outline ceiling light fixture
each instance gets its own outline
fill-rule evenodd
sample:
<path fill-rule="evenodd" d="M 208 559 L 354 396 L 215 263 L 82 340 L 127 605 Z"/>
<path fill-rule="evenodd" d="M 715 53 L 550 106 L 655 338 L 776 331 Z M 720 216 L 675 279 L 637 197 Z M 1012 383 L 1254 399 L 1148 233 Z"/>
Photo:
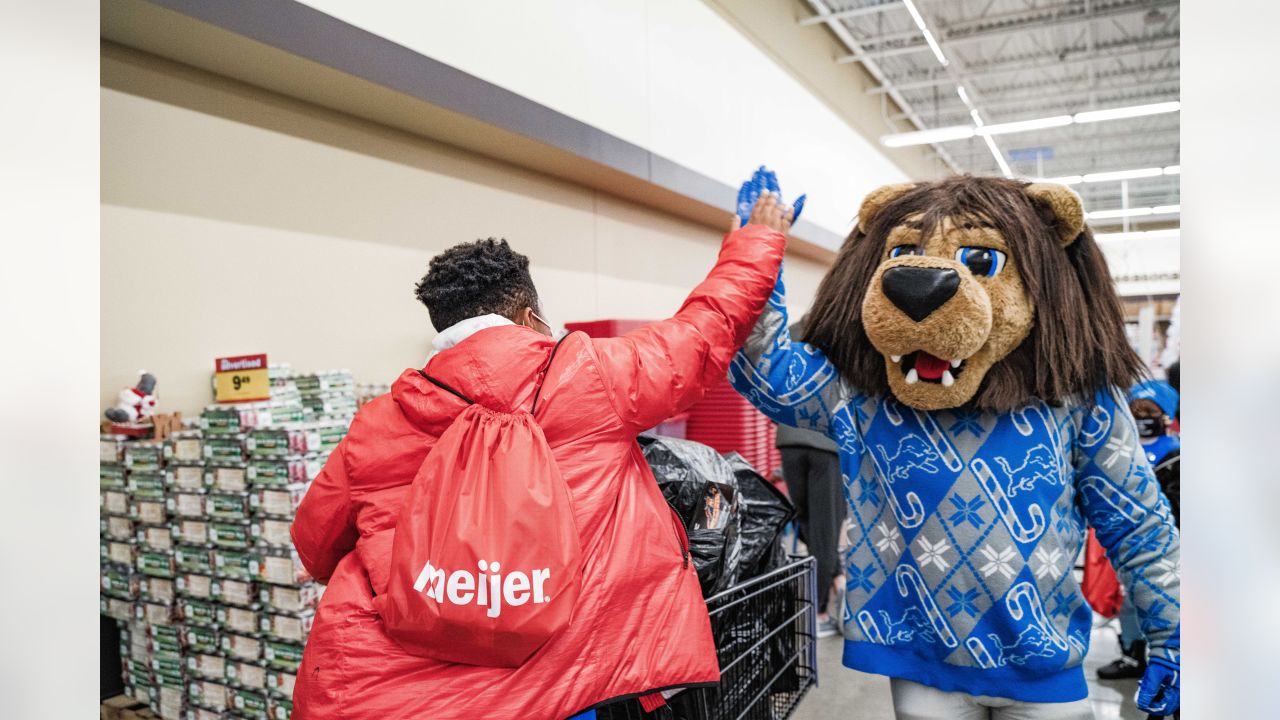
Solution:
<path fill-rule="evenodd" d="M 1145 178 L 1159 176 L 1163 174 L 1163 170 L 1157 167 L 1094 173 L 1088 173 L 1083 175 L 1083 182 L 1088 183 L 1116 181 Z"/>
<path fill-rule="evenodd" d="M 949 63 L 935 39 L 933 35 L 926 25 L 922 16 L 915 6 L 913 0 L 903 0 L 903 2 L 914 21 L 922 33 L 926 41 L 936 58 L 945 68 Z"/>
<path fill-rule="evenodd" d="M 1180 214 L 1180 205 L 1130 208 L 1088 212 L 1085 219 L 1092 220 L 1111 219 L 1131 217 L 1140 217 L 1158 215 Z"/>
<path fill-rule="evenodd" d="M 986 134 L 983 138 L 996 161 L 1004 177 L 1009 178 L 1013 177 L 1011 169 L 1004 158 L 1002 154 L 990 136 Z"/>
<path fill-rule="evenodd" d="M 1158 230 L 1094 234 L 1095 241 L 1107 242 L 1169 238 L 1175 238 L 1180 239 L 1180 228 L 1172 228 L 1170 229 Z"/>
<path fill-rule="evenodd" d="M 1124 107 L 1078 113 L 1074 115 L 1064 115 L 985 125 L 978 123 L 972 134 L 955 134 L 944 139 L 946 140 L 967 139 L 975 134 L 986 135 L 995 135 L 1030 131 L 1039 129 L 1130 118 L 1179 111 L 1181 106 L 1179 101 Z M 909 141 L 897 139 L 903 136 L 915 137 L 926 131 L 913 131 L 915 132 L 885 135 L 881 139 L 882 143 L 890 147 L 899 147 L 918 144 L 929 144 L 940 140 L 919 140 Z M 963 100 L 967 98 L 967 93 L 961 86 L 957 90 Z"/>
<path fill-rule="evenodd" d="M 887 147 L 902 147 L 970 138 L 974 136 L 976 130 L 970 126 L 950 126 L 939 128 L 882 136 L 881 143 Z"/>
<path fill-rule="evenodd" d="M 1074 122 L 1080 124 L 1098 122 L 1176 112 L 1180 111 L 1180 101 L 1175 101 L 1091 111 L 1076 113 L 1073 117 Z"/>

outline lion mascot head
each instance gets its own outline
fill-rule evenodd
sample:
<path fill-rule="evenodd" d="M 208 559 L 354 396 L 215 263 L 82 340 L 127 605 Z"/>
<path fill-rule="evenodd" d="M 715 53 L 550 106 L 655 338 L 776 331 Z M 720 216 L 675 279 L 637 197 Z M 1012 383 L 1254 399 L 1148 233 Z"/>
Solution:
<path fill-rule="evenodd" d="M 964 175 L 933 182 L 885 186 L 873 192 L 862 202 L 856 226 L 818 290 L 803 339 L 822 350 L 854 388 L 876 394 L 892 393 L 899 401 L 923 411 L 970 406 L 994 412 L 1008 411 L 1038 398 L 1055 404 L 1069 397 L 1088 397 L 1108 386 L 1129 387 L 1143 372 L 1141 361 L 1125 339 L 1121 307 L 1103 256 L 1086 224 L 1080 197 L 1064 186 Z"/>

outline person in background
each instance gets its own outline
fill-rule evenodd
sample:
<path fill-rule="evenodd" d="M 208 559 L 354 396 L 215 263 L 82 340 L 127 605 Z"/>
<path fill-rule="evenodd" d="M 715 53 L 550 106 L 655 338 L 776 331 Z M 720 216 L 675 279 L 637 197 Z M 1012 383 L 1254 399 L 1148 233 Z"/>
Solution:
<path fill-rule="evenodd" d="M 557 720 L 572 716 L 594 717 L 594 707 L 631 696 L 660 707 L 665 689 L 715 683 L 719 677 L 716 648 L 685 532 L 660 492 L 635 440 L 637 433 L 688 408 L 725 377 L 728 363 L 745 339 L 773 288 L 792 215 L 774 194 L 758 201 L 745 226 L 725 234 L 716 264 L 673 317 L 617 338 L 593 339 L 576 332 L 555 343 L 530 274 L 529 259 L 494 238 L 455 246 L 434 257 L 416 291 L 439 335 L 427 367 L 404 370 L 387 394 L 365 404 L 303 499 L 290 531 L 305 568 L 326 587 L 307 642 L 294 693 L 293 720 L 413 718 L 519 718 Z M 423 460 L 467 403 L 449 389 L 498 414 L 530 409 L 545 436 L 570 494 L 582 551 L 584 575 L 571 622 L 517 668 L 448 663 L 411 654 L 387 635 L 373 597 L 387 593 L 396 520 Z"/>
<path fill-rule="evenodd" d="M 1135 385 L 1128 393 L 1128 401 L 1138 429 L 1144 451 L 1164 494 L 1168 499 L 1176 524 L 1179 520 L 1180 438 L 1171 430 L 1179 404 L 1179 393 L 1168 381 L 1150 380 Z M 1121 631 L 1119 638 L 1122 654 L 1117 660 L 1098 669 L 1097 673 L 1100 680 L 1140 679 L 1146 670 L 1146 642 L 1142 634 L 1136 608 L 1126 596 L 1119 612 Z M 1177 378 L 1176 363 L 1170 369 L 1173 377 Z"/>
<path fill-rule="evenodd" d="M 839 631 L 830 611 L 839 612 L 839 608 L 828 608 L 837 578 L 841 571 L 839 551 L 840 532 L 847 512 L 837 445 L 823 433 L 782 424 L 776 424 L 776 446 L 781 452 L 783 477 L 795 508 L 800 537 L 817 563 L 818 613 L 817 637 L 835 636 Z M 790 327 L 792 337 L 803 337 L 803 319 Z"/>

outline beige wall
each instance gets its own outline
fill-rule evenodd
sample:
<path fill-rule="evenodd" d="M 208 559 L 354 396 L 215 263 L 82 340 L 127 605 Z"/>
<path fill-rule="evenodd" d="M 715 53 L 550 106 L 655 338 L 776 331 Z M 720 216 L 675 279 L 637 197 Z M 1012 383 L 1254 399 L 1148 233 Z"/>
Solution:
<path fill-rule="evenodd" d="M 362 382 L 387 382 L 425 357 L 433 331 L 411 288 L 435 252 L 475 237 L 504 236 L 532 259 L 534 278 L 554 323 L 610 317 L 652 318 L 669 315 L 713 263 L 721 233 L 610 196 L 230 81 L 161 64 L 123 67 L 104 54 L 102 101 L 102 394 L 104 406 L 144 368 L 158 375 L 162 408 L 193 413 L 210 400 L 209 377 L 214 356 L 263 352 L 300 370 L 349 367 Z M 796 308 L 806 305 L 825 268 L 815 262 L 789 257 L 786 275 Z"/>

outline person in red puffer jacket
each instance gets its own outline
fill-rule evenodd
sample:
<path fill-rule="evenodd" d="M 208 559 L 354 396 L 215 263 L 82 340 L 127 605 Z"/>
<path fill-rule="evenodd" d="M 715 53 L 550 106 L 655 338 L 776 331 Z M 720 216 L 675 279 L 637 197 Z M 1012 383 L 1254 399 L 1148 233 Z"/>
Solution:
<path fill-rule="evenodd" d="M 660 704 L 660 691 L 717 682 L 719 671 L 710 625 L 682 525 L 667 506 L 635 440 L 636 434 L 691 406 L 710 384 L 722 382 L 730 359 L 745 340 L 771 292 L 781 262 L 791 213 L 775 195 L 766 194 L 755 206 L 748 225 L 726 234 L 716 265 L 672 318 L 615 339 L 592 339 L 578 332 L 563 339 L 549 366 L 554 344 L 528 271 L 528 259 L 492 239 L 456 246 L 435 257 L 417 291 L 439 333 L 425 373 L 499 413 L 530 407 L 535 388 L 545 372 L 535 415 L 569 489 L 583 554 L 583 585 L 568 627 L 517 668 L 452 664 L 408 654 L 386 634 L 372 600 L 386 591 L 395 523 L 416 473 L 444 429 L 465 406 L 462 400 L 428 381 L 418 369 L 405 370 L 387 394 L 366 404 L 306 495 L 292 526 L 292 538 L 305 567 L 326 587 L 295 683 L 293 718 L 298 720 L 492 717 L 558 720 L 628 696 Z"/>

